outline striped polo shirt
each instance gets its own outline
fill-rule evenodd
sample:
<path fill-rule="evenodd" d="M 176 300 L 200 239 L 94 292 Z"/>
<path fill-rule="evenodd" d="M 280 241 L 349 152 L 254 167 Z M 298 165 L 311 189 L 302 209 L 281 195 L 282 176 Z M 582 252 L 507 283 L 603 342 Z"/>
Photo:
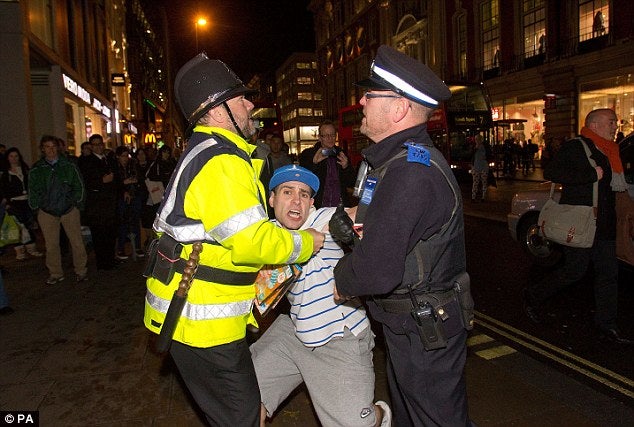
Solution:
<path fill-rule="evenodd" d="M 360 300 L 356 298 L 340 304 L 335 303 L 333 296 L 334 281 L 334 269 L 338 261 L 343 255 L 343 251 L 327 232 L 323 248 L 304 265 L 301 275 L 287 294 L 291 306 L 290 311 L 290 316 L 295 326 L 296 334 L 300 341 L 307 347 L 317 347 L 325 344 L 333 338 L 343 336 L 346 327 L 355 335 L 370 326 L 365 310 Z M 312 209 L 307 220 L 301 229 L 312 228 L 322 231 L 327 225 L 336 208 L 330 207 L 317 210 Z"/>

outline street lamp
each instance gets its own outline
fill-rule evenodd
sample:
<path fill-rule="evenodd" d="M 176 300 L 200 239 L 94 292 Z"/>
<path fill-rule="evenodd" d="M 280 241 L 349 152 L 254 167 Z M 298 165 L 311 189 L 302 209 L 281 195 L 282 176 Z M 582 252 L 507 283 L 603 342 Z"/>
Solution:
<path fill-rule="evenodd" d="M 204 26 L 207 24 L 207 20 L 205 18 L 201 17 L 195 21 L 195 38 L 196 54 L 198 54 L 198 27 L 200 26 Z"/>

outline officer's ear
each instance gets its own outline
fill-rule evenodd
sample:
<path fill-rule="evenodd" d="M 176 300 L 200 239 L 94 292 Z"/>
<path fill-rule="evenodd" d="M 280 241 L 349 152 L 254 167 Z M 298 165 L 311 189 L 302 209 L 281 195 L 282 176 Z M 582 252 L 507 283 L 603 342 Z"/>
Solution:
<path fill-rule="evenodd" d="M 394 108 L 393 113 L 393 118 L 394 122 L 399 122 L 405 118 L 412 107 L 410 102 L 406 97 L 403 97 L 393 100 L 392 107 Z"/>
<path fill-rule="evenodd" d="M 270 192 L 268 202 L 270 207 L 273 208 L 274 206 L 275 189 L 271 189 Z"/>
<path fill-rule="evenodd" d="M 224 108 L 221 104 L 217 106 L 210 109 L 206 115 L 208 116 L 211 121 L 211 125 L 223 123 L 227 121 L 228 116 Z"/>

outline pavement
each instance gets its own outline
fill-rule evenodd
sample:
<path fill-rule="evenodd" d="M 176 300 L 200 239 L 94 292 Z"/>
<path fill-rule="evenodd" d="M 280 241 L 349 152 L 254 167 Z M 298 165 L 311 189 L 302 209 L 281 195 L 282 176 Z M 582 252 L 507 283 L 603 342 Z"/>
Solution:
<path fill-rule="evenodd" d="M 142 322 L 145 285 L 141 273 L 144 262 L 128 260 L 112 271 L 95 271 L 94 254 L 89 255 L 89 279 L 81 283 L 73 283 L 70 256 L 64 257 L 67 280 L 51 287 L 44 284 L 47 274 L 42 257 L 17 262 L 11 250 L 0 257 L 4 272 L 5 285 L 15 312 L 0 319 L 0 425 L 9 425 L 7 415 L 20 416 L 32 410 L 42 426 L 200 426 L 204 424 L 180 379 L 169 356 L 157 354 L 153 351 L 154 336 L 144 328 Z M 469 338 L 466 374 L 470 416 L 479 427 L 493 426 L 634 426 L 634 406 L 596 390 L 498 341 L 476 325 Z M 467 185 L 463 186 L 465 213 L 505 221 L 513 192 L 541 183 L 539 168 L 534 174 L 514 180 L 498 179 L 498 186 L 490 190 L 487 203 L 471 203 Z M 274 426 L 318 426 L 305 389 L 300 388 L 287 401 L 269 425 Z M 381 337 L 377 336 L 375 352 L 376 398 L 389 401 L 384 367 L 385 353 Z"/>

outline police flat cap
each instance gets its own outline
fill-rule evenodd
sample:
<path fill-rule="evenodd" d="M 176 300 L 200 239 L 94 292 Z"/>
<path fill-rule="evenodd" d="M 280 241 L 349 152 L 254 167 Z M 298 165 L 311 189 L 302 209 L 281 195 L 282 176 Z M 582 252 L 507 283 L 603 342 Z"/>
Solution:
<path fill-rule="evenodd" d="M 356 83 L 357 86 L 375 89 L 393 91 L 415 102 L 431 108 L 437 108 L 441 102 L 450 98 L 451 94 L 450 90 L 436 74 L 424 64 L 386 45 L 381 45 L 378 49 L 375 59 L 371 65 L 369 78 Z"/>

